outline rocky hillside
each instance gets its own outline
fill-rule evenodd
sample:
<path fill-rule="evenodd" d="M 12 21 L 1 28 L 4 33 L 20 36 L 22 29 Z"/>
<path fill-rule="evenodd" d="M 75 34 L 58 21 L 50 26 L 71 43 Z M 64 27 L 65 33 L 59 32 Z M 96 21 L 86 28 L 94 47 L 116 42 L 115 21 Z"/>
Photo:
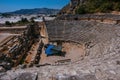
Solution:
<path fill-rule="evenodd" d="M 114 11 L 120 11 L 120 1 L 118 0 L 71 0 L 70 4 L 67 5 L 61 10 L 60 14 L 80 14 L 95 13 L 100 13 L 98 12 L 102 13 L 106 13 Z"/>

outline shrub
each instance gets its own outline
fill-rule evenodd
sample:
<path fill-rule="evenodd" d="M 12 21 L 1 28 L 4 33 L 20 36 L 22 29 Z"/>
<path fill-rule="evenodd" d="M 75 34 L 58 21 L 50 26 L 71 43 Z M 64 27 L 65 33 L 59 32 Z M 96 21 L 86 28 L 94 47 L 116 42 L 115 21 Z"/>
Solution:
<path fill-rule="evenodd" d="M 104 3 L 97 9 L 101 12 L 108 12 L 113 10 L 112 5 L 112 3 L 108 2 L 110 3 Z"/>
<path fill-rule="evenodd" d="M 116 11 L 120 11 L 120 2 L 117 3 L 113 5 L 114 7 L 112 8 Z"/>
<path fill-rule="evenodd" d="M 85 14 L 86 13 L 85 6 L 84 5 L 82 5 L 80 6 L 79 7 L 76 11 L 75 10 L 76 14 Z"/>
<path fill-rule="evenodd" d="M 5 24 L 7 26 L 12 26 L 12 24 L 8 21 L 6 21 Z"/>

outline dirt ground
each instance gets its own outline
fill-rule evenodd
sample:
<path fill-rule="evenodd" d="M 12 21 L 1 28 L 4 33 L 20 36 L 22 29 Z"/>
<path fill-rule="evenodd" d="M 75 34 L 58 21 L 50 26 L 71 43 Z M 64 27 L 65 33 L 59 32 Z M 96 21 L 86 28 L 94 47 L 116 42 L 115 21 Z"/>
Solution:
<path fill-rule="evenodd" d="M 66 53 L 65 57 L 61 56 L 49 56 L 47 57 L 45 53 L 45 52 L 44 48 L 42 51 L 43 51 L 41 55 L 40 65 L 41 64 L 46 64 L 44 63 L 53 64 L 57 61 L 60 60 L 71 59 L 71 62 L 75 62 L 82 59 L 85 54 L 84 49 L 84 47 L 78 44 L 70 43 L 65 42 L 65 43 L 62 44 L 62 48 L 63 46 L 62 51 L 64 51 Z"/>

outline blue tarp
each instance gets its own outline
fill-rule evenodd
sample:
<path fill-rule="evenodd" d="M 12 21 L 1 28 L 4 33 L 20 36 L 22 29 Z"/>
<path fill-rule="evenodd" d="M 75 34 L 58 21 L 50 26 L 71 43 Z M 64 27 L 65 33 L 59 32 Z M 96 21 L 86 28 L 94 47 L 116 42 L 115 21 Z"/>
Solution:
<path fill-rule="evenodd" d="M 45 54 L 48 55 L 59 54 L 61 52 L 62 48 L 61 46 L 57 46 L 50 44 L 48 44 L 46 50 L 45 49 Z"/>
<path fill-rule="evenodd" d="M 54 47 L 54 45 L 49 44 L 46 49 L 45 52 L 47 55 L 52 55 L 53 54 L 52 50 Z"/>

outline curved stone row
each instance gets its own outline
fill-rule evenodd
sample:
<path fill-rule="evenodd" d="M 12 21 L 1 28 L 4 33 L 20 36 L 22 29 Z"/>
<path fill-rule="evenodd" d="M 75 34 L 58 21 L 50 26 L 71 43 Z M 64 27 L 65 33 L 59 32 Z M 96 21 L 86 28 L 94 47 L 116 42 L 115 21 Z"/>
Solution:
<path fill-rule="evenodd" d="M 58 20 L 60 21 L 54 20 L 56 21 L 50 21 L 46 22 L 46 23 L 48 34 L 50 41 L 59 40 L 70 41 L 70 40 L 78 43 L 79 41 L 79 43 L 94 42 L 102 41 L 107 40 L 112 38 L 112 34 L 113 36 L 117 36 L 115 35 L 115 31 L 113 31 L 113 30 L 119 27 L 118 25 L 108 24 L 99 23 L 91 21 L 66 21 Z"/>
<path fill-rule="evenodd" d="M 120 15 L 110 14 L 106 14 L 108 13 L 104 14 L 100 14 L 102 15 L 94 14 L 90 14 L 76 15 L 62 15 L 57 17 L 57 20 L 81 20 L 94 21 L 108 23 L 116 24 L 120 23 Z"/>

